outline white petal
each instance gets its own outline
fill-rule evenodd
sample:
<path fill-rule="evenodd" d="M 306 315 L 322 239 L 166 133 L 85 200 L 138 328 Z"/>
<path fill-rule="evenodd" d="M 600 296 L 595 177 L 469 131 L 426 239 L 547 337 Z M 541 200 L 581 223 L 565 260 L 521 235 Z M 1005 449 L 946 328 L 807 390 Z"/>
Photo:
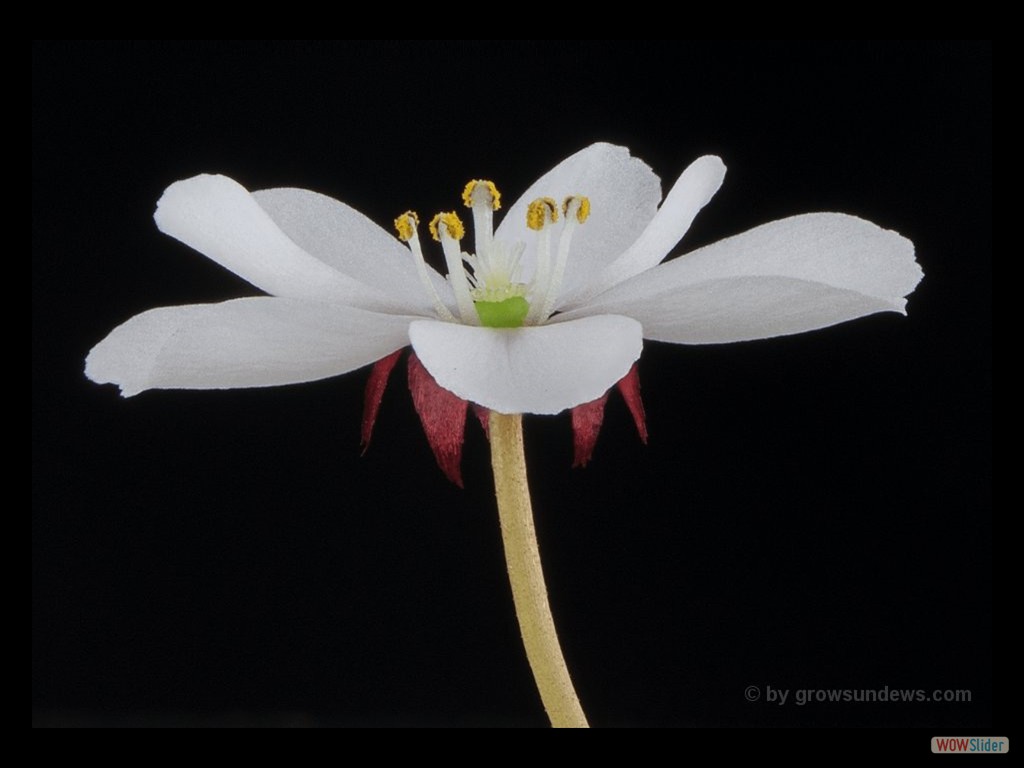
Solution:
<path fill-rule="evenodd" d="M 125 398 L 148 389 L 220 389 L 270 386 L 322 379 L 362 367 L 408 344 L 408 323 L 415 318 L 381 314 L 349 307 L 273 297 L 254 297 L 214 304 L 167 307 L 143 312 L 116 328 L 88 354 L 85 374 L 96 383 L 118 383 Z"/>
<path fill-rule="evenodd" d="M 594 295 L 659 264 L 685 235 L 697 214 L 710 200 L 721 186 L 727 168 L 718 156 L 704 156 L 697 159 L 686 168 L 666 197 L 657 213 L 639 237 L 592 282 L 581 286 L 581 291 L 571 297 L 567 297 L 566 306 L 576 305 Z"/>
<path fill-rule="evenodd" d="M 415 352 L 440 385 L 462 398 L 502 413 L 525 413 L 552 414 L 597 398 L 626 374 L 642 350 L 641 326 L 630 318 L 607 315 L 542 326 L 502 329 L 467 326 L 419 319 L 410 325 L 409 334 Z"/>
<path fill-rule="evenodd" d="M 160 230 L 192 247 L 267 293 L 285 297 L 340 301 L 359 306 L 381 308 L 391 306 L 381 293 L 341 273 L 304 251 L 289 238 L 241 185 L 226 176 L 201 175 L 171 184 L 158 202 L 154 218 Z"/>
<path fill-rule="evenodd" d="M 642 322 L 646 338 L 681 343 L 722 343 L 797 333 L 882 311 L 903 312 L 906 297 L 923 277 L 910 240 L 851 215 L 818 212 L 775 221 L 660 265 L 601 294 L 588 305 L 559 316 L 568 319 L 592 314 L 623 313 Z"/>
<path fill-rule="evenodd" d="M 585 195 L 591 199 L 591 216 L 575 233 L 563 284 L 563 293 L 578 286 L 586 278 L 596 274 L 635 241 L 654 216 L 661 197 L 660 179 L 644 162 L 631 156 L 627 148 L 604 143 L 596 143 L 570 156 L 542 176 L 508 209 L 496 231 L 496 239 L 525 242 L 528 247 L 524 255 L 524 279 L 532 276 L 536 250 L 537 234 L 526 227 L 526 210 L 529 203 L 540 197 L 552 197 L 560 204 L 568 195 Z"/>
<path fill-rule="evenodd" d="M 356 210 L 337 200 L 313 191 L 294 188 L 275 188 L 252 192 L 252 196 L 289 238 L 304 250 L 340 272 L 389 295 L 410 309 L 414 308 L 430 316 L 434 315 L 432 303 L 423 288 L 410 250 L 393 235 Z M 444 300 L 444 292 L 452 292 L 447 282 L 428 265 L 435 286 Z"/>

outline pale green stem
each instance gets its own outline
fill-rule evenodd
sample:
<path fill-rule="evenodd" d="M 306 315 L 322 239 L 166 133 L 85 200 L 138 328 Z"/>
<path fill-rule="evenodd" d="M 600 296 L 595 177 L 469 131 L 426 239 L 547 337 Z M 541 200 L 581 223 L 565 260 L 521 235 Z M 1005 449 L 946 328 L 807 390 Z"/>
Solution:
<path fill-rule="evenodd" d="M 521 414 L 508 415 L 492 412 L 490 416 L 490 438 L 496 494 L 507 566 L 518 620 L 527 656 L 543 703 L 553 727 L 589 727 L 572 684 L 560 647 L 548 601 L 534 525 L 525 465 Z"/>

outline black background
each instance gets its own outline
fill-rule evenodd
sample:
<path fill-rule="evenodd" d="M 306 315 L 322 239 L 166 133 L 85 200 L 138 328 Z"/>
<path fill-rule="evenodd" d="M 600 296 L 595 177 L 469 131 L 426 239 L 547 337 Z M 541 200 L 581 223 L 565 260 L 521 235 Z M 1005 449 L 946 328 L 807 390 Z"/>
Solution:
<path fill-rule="evenodd" d="M 157 230 L 150 216 L 164 187 L 199 172 L 224 172 L 248 187 L 302 186 L 342 199 L 385 226 L 402 209 L 449 210 L 468 177 L 492 177 L 512 200 L 541 172 L 596 139 L 627 145 L 669 184 L 698 154 L 719 153 L 729 168 L 724 186 L 687 234 L 683 251 L 795 212 L 832 209 L 862 216 L 913 239 L 926 276 L 902 317 L 887 313 L 811 334 L 737 345 L 689 347 L 649 343 L 639 364 L 652 439 L 641 446 L 621 400 L 613 396 L 593 463 L 573 471 L 568 416 L 526 418 L 528 459 L 553 609 L 583 704 L 596 726 L 904 726 L 942 733 L 991 728 L 993 721 L 991 451 L 991 49 L 986 43 L 704 44 L 664 41 L 543 43 L 36 44 L 33 49 L 33 705 L 36 724 L 545 725 L 519 639 L 502 559 L 485 439 L 475 422 L 468 424 L 462 492 L 436 469 L 400 373 L 386 392 L 373 446 L 361 459 L 358 438 L 365 372 L 288 388 L 223 392 L 149 392 L 127 401 L 83 378 L 84 355 L 114 326 L 146 308 L 254 295 L 252 287 Z M 749 687 L 970 689 L 971 703 L 772 704 L 744 699 Z"/>

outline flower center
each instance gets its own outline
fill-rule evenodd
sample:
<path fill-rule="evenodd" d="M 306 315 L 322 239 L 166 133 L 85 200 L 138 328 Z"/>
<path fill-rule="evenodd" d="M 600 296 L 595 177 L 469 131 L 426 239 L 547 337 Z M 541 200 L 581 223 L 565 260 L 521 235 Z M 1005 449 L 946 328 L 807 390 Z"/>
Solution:
<path fill-rule="evenodd" d="M 457 315 L 441 300 L 426 265 L 417 231 L 419 216 L 409 210 L 394 221 L 398 236 L 409 245 L 422 283 L 431 299 L 438 317 L 446 321 L 500 328 L 509 328 L 545 323 L 552 313 L 564 275 L 573 234 L 589 215 L 590 203 L 588 197 L 568 196 L 560 207 L 552 198 L 538 198 L 527 207 L 527 226 L 537 233 L 536 263 L 533 277 L 528 283 L 522 280 L 522 259 L 526 243 L 495 241 L 493 231 L 493 211 L 500 209 L 500 194 L 491 181 L 473 180 L 466 185 L 462 195 L 463 203 L 472 210 L 475 236 L 475 253 L 462 252 L 460 243 L 465 235 L 465 228 L 455 211 L 438 213 L 427 225 L 431 236 L 441 244 L 456 305 Z M 551 228 L 560 220 L 560 212 L 563 219 L 555 253 L 551 249 Z"/>

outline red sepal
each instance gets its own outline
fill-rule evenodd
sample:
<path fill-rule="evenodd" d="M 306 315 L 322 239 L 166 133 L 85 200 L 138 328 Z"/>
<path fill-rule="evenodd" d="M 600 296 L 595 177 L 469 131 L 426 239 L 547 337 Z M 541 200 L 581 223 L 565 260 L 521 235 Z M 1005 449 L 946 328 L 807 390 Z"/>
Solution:
<path fill-rule="evenodd" d="M 632 415 L 639 437 L 645 445 L 648 441 L 645 412 L 640 392 L 640 384 L 637 366 L 635 362 L 629 372 L 617 384 L 617 388 L 622 395 Z"/>
<path fill-rule="evenodd" d="M 410 353 L 408 364 L 408 383 L 414 406 L 420 418 L 425 434 L 439 466 L 448 478 L 459 487 L 463 487 L 460 467 L 468 402 L 439 386 L 414 353 Z"/>
<path fill-rule="evenodd" d="M 489 430 L 489 426 L 490 410 L 485 407 L 475 403 L 471 403 L 471 406 L 482 427 L 484 432 L 488 439 L 490 439 Z"/>
<path fill-rule="evenodd" d="M 574 453 L 573 468 L 585 466 L 592 456 L 603 421 L 605 405 L 608 397 L 607 392 L 598 399 L 574 407 L 571 412 L 574 441 Z"/>
<path fill-rule="evenodd" d="M 579 405 L 572 409 L 572 424 L 574 436 L 574 456 L 573 467 L 586 466 L 592 456 L 603 421 L 605 406 L 610 392 L 606 392 L 603 396 L 593 401 Z M 645 445 L 648 440 L 645 412 L 640 393 L 640 382 L 637 368 L 635 363 L 626 375 L 616 383 L 617 388 L 622 395 L 633 418 L 639 437 Z"/>
<path fill-rule="evenodd" d="M 389 377 L 403 350 L 399 349 L 393 353 L 379 360 L 374 364 L 366 384 L 364 396 L 364 407 L 361 431 L 361 442 L 362 454 L 366 452 L 370 443 L 376 418 Z"/>

